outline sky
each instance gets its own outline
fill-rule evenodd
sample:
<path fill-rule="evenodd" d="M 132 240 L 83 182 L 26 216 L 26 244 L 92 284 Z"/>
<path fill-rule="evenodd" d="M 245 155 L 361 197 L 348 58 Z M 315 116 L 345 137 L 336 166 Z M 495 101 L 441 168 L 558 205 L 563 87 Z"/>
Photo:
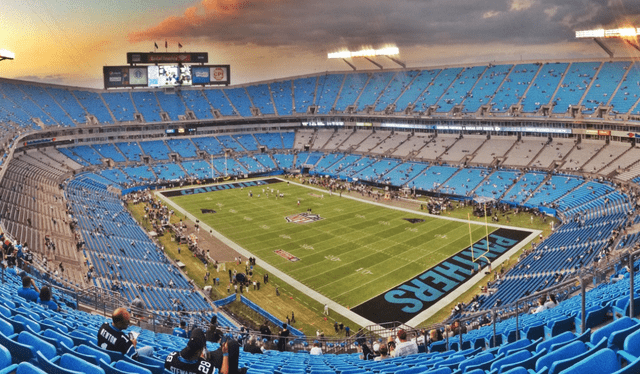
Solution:
<path fill-rule="evenodd" d="M 594 58 L 606 58 L 607 54 L 591 40 L 573 38 L 576 30 L 640 26 L 640 0 L 194 0 L 3 0 L 0 15 L 0 49 L 8 49 L 16 54 L 16 60 L 0 62 L 0 77 L 95 88 L 103 88 L 102 67 L 106 65 L 126 65 L 126 52 L 152 52 L 156 42 L 163 53 L 166 39 L 169 52 L 178 52 L 178 43 L 183 45 L 182 52 L 209 52 L 209 64 L 231 64 L 231 84 L 240 84 L 315 73 L 351 70 L 342 60 L 327 60 L 327 53 L 365 48 L 399 47 L 400 55 L 396 57 L 410 67 L 420 68 L 450 64 L 494 63 L 503 61 Z M 608 39 L 607 43 L 617 57 L 640 58 L 640 52 L 619 41 Z M 378 70 L 376 66 L 363 59 L 352 59 L 351 63 L 359 70 Z M 389 59 L 379 57 L 374 60 L 388 69 L 400 67 Z"/>

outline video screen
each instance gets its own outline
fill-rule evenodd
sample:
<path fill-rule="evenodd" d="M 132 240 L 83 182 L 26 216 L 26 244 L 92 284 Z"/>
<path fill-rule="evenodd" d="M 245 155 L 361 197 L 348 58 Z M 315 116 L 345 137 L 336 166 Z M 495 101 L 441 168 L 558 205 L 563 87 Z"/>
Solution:
<path fill-rule="evenodd" d="M 192 86 L 192 78 L 190 68 L 189 66 L 177 65 L 160 65 L 158 66 L 148 66 L 148 77 L 149 87 L 161 87 L 184 86 Z"/>

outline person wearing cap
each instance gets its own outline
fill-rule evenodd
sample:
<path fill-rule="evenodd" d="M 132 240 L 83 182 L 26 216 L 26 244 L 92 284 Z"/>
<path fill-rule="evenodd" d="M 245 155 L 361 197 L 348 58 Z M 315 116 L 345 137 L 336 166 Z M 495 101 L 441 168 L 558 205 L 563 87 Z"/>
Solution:
<path fill-rule="evenodd" d="M 180 321 L 179 327 L 174 328 L 172 335 L 180 337 L 187 338 L 188 336 L 186 330 L 185 331 L 186 324 L 184 321 Z"/>
<path fill-rule="evenodd" d="M 397 338 L 398 336 L 399 343 L 393 351 L 393 357 L 397 357 L 406 356 L 418 353 L 418 347 L 415 341 L 407 341 L 407 334 L 404 329 L 400 329 L 397 333 Z"/>
<path fill-rule="evenodd" d="M 97 338 L 97 343 L 99 347 L 107 350 L 120 352 L 129 356 L 137 355 L 144 356 L 151 356 L 153 353 L 153 347 L 150 346 L 137 348 L 137 342 L 136 338 L 123 332 L 129 327 L 130 321 L 130 313 L 124 308 L 116 308 L 112 314 L 112 323 L 105 322 L 98 331 Z"/>
<path fill-rule="evenodd" d="M 205 333 L 201 329 L 197 328 L 191 332 L 191 336 L 185 348 L 180 351 L 175 351 L 168 355 L 165 361 L 164 368 L 172 373 L 181 374 L 212 374 L 214 370 L 211 363 L 202 358 L 206 345 Z M 226 353 L 227 346 L 226 343 L 222 345 L 223 357 L 222 369 L 220 371 L 224 374 L 228 373 L 228 353 Z"/>

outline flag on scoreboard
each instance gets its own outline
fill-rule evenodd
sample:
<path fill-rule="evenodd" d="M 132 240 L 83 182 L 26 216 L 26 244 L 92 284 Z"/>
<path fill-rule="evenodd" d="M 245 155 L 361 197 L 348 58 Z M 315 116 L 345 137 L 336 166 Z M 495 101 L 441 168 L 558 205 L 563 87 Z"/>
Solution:
<path fill-rule="evenodd" d="M 154 45 L 155 49 L 158 49 L 159 48 L 156 41 L 155 43 L 154 41 Z"/>
<path fill-rule="evenodd" d="M 165 42 L 165 48 L 168 48 L 168 43 L 166 39 Z"/>
<path fill-rule="evenodd" d="M 179 41 L 178 43 L 178 48 L 181 49 L 183 47 L 181 43 Z"/>

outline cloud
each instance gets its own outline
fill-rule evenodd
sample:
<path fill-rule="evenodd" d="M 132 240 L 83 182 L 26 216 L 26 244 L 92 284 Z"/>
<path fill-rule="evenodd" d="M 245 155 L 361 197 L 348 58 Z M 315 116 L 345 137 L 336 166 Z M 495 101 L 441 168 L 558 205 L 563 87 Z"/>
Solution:
<path fill-rule="evenodd" d="M 68 84 L 73 79 L 77 78 L 75 74 L 48 74 L 46 75 L 26 75 L 16 76 L 15 79 L 20 80 L 42 83 L 57 84 L 62 84 L 60 85 Z"/>
<path fill-rule="evenodd" d="M 182 14 L 170 17 L 149 28 L 129 33 L 128 38 L 131 43 L 166 39 L 184 42 L 191 40 L 216 46 L 275 47 L 293 47 L 301 51 L 331 52 L 343 48 L 353 49 L 368 46 L 377 47 L 386 44 L 394 44 L 401 48 L 447 45 L 453 46 L 471 43 L 494 43 L 518 45 L 552 43 L 573 40 L 574 30 L 604 26 L 617 27 L 618 23 L 638 20 L 640 13 L 640 0 L 625 1 L 621 0 L 514 0 L 403 0 L 388 1 L 352 0 L 347 2 L 334 0 L 203 0 L 195 6 L 185 9 Z"/>

